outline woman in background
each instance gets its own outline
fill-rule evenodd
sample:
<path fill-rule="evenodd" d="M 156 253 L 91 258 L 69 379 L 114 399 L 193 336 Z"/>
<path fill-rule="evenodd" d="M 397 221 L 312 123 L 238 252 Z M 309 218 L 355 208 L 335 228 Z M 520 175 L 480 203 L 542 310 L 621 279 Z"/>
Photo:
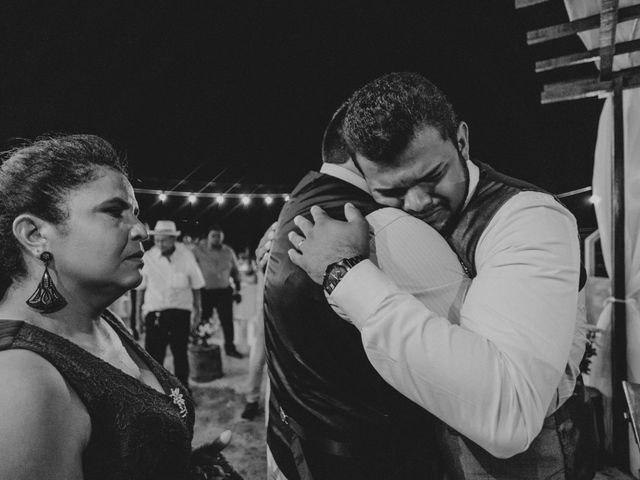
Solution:
<path fill-rule="evenodd" d="M 141 283 L 142 243 L 148 233 L 137 217 L 138 207 L 122 161 L 109 143 L 97 136 L 75 135 L 45 139 L 9 153 L 0 168 L 0 386 L 0 478 L 17 480 L 39 478 L 73 480 L 240 478 L 219 454 L 218 444 L 192 455 L 191 447 L 194 419 L 193 402 L 185 386 L 153 360 L 133 339 L 120 321 L 106 309 L 117 297 Z"/>

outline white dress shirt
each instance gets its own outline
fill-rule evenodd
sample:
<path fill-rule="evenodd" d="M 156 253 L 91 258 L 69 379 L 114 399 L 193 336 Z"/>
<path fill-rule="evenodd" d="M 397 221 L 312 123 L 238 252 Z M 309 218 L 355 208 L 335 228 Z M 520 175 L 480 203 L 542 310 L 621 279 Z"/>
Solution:
<path fill-rule="evenodd" d="M 544 419 L 571 390 L 584 343 L 576 323 L 578 302 L 579 250 L 577 229 L 574 217 L 547 193 L 521 192 L 508 200 L 489 223 L 477 245 L 475 261 L 477 275 L 472 281 L 461 309 L 459 326 L 453 323 L 428 302 L 422 303 L 367 259 L 348 272 L 331 295 L 331 300 L 342 309 L 361 332 L 366 353 L 374 368 L 395 388 L 496 457 L 509 457 L 526 450 L 541 429 Z M 478 184 L 478 168 L 470 162 L 470 196 Z M 570 350 L 572 354 L 571 369 L 565 373 Z"/>
<path fill-rule="evenodd" d="M 205 284 L 202 274 L 191 251 L 183 245 L 177 242 L 175 250 L 169 257 L 163 256 L 158 248 L 154 246 L 143 255 L 144 264 L 142 271 L 143 280 L 138 289 L 145 289 L 144 302 L 142 306 L 143 315 L 149 312 L 171 309 L 180 309 L 192 311 L 193 307 L 193 295 L 192 290 L 202 289 Z"/>

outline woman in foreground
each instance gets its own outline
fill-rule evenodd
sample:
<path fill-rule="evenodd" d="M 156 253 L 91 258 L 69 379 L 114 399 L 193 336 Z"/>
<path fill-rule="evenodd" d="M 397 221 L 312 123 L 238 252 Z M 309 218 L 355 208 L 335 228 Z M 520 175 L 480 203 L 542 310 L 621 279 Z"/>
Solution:
<path fill-rule="evenodd" d="M 0 168 L 0 386 L 0 478 L 17 480 L 39 478 L 73 480 L 107 480 L 240 478 L 222 458 L 217 444 L 191 453 L 194 418 L 193 402 L 186 388 L 139 347 L 118 319 L 106 309 L 113 301 L 141 282 L 142 253 L 141 242 L 148 234 L 137 216 L 137 203 L 120 158 L 107 141 L 89 134 L 45 139 L 9 153 Z"/>

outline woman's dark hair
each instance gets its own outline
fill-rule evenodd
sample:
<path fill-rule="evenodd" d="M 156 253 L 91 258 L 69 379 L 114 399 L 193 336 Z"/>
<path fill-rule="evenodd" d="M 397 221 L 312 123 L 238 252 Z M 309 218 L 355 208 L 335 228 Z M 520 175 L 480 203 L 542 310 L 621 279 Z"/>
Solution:
<path fill-rule="evenodd" d="M 105 140 L 95 135 L 70 135 L 41 138 L 25 146 L 17 148 L 2 154 L 0 169 L 0 298 L 2 298 L 13 281 L 22 278 L 27 272 L 20 246 L 12 231 L 15 218 L 24 213 L 29 213 L 49 222 L 59 225 L 66 221 L 68 213 L 64 206 L 66 194 L 71 190 L 94 180 L 100 176 L 100 168 L 110 168 L 126 175 L 126 164 L 113 147 Z"/>

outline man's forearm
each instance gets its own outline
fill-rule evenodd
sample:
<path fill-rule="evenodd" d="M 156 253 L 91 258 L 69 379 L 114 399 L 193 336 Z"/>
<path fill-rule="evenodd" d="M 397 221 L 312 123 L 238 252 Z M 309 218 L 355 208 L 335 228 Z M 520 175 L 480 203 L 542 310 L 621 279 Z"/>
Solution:
<path fill-rule="evenodd" d="M 193 296 L 193 313 L 199 315 L 201 312 L 201 291 L 198 289 L 194 289 L 192 290 Z"/>

